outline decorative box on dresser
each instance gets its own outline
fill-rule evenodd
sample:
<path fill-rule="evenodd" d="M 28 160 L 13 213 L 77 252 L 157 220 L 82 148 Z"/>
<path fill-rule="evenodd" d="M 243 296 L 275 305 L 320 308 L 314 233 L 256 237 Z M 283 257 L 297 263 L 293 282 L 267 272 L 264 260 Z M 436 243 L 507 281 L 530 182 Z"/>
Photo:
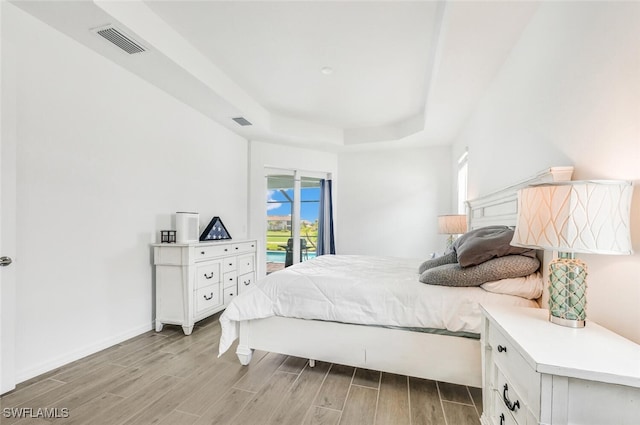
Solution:
<path fill-rule="evenodd" d="M 588 320 L 586 328 L 577 329 L 559 326 L 548 322 L 548 309 L 510 308 L 494 306 L 483 306 L 482 354 L 483 358 L 483 413 L 481 421 L 484 425 L 578 424 L 589 425 L 629 425 L 640 424 L 640 346 Z"/>
<path fill-rule="evenodd" d="M 183 244 L 163 243 L 154 245 L 156 314 L 155 325 L 156 331 L 161 331 L 164 324 L 173 324 L 182 326 L 184 333 L 189 336 L 196 322 L 224 309 L 237 294 L 252 284 L 255 280 L 256 240 L 246 241 L 220 241 Z"/>

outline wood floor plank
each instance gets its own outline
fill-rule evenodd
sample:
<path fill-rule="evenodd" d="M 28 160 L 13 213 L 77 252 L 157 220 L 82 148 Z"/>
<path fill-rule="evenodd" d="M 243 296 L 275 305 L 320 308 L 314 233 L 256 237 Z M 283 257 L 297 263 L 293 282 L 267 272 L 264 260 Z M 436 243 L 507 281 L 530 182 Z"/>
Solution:
<path fill-rule="evenodd" d="M 442 382 L 438 382 L 438 386 L 440 393 L 440 395 L 443 401 L 449 401 L 466 404 L 473 404 L 472 400 L 466 386 Z"/>
<path fill-rule="evenodd" d="M 231 388 L 216 402 L 205 411 L 195 425 L 219 425 L 231 423 L 231 422 L 255 395 L 256 394 L 247 391 Z"/>
<path fill-rule="evenodd" d="M 38 418 L 24 418 L 15 423 L 17 425 L 51 425 L 51 422 Z"/>
<path fill-rule="evenodd" d="M 236 388 L 248 391 L 255 392 L 259 390 L 264 384 L 268 377 L 272 375 L 280 366 L 285 360 L 287 356 L 281 354 L 269 353 L 265 357 L 255 364 L 252 361 L 248 368 L 247 372 L 244 377 L 237 382 L 234 386 Z"/>
<path fill-rule="evenodd" d="M 379 385 L 381 373 L 378 371 L 360 368 L 357 368 L 353 379 L 353 385 L 357 385 L 369 387 L 377 389 L 379 388 Z"/>
<path fill-rule="evenodd" d="M 315 368 L 306 367 L 295 381 L 289 390 L 285 393 L 279 406 L 276 407 L 270 420 L 264 424 L 279 425 L 298 425 L 302 423 L 327 374 L 330 367 L 330 363 L 320 362 L 316 362 Z"/>
<path fill-rule="evenodd" d="M 353 367 L 333 364 L 314 402 L 314 405 L 337 410 L 342 410 L 348 393 L 355 370 Z"/>
<path fill-rule="evenodd" d="M 236 417 L 232 420 L 231 425 L 262 425 L 267 422 L 273 411 L 273 406 L 278 405 L 281 401 L 283 396 L 295 381 L 297 376 L 289 373 L 276 371 L 262 387 L 260 392 L 253 397 Z"/>
<path fill-rule="evenodd" d="M 344 425 L 370 425 L 374 423 L 378 393 L 376 389 L 352 385 L 349 391 L 349 395 L 345 404 L 339 424 Z"/>
<path fill-rule="evenodd" d="M 164 374 L 166 367 L 166 362 L 170 359 L 172 355 L 168 353 L 163 353 L 159 352 L 154 358 L 145 364 L 135 367 L 127 368 L 127 372 L 122 376 L 119 382 L 109 388 L 107 392 L 125 397 L 129 396 L 157 379 Z"/>
<path fill-rule="evenodd" d="M 438 393 L 436 382 L 434 381 L 410 377 L 409 380 L 409 392 L 411 411 L 411 423 L 414 425 L 445 425 L 444 414 Z"/>
<path fill-rule="evenodd" d="M 191 425 L 195 423 L 200 417 L 186 413 L 174 410 L 166 416 L 163 420 L 158 423 L 158 425 Z"/>
<path fill-rule="evenodd" d="M 286 372 L 299 374 L 304 369 L 308 362 L 308 360 L 300 357 L 289 356 L 283 363 L 278 370 Z"/>
<path fill-rule="evenodd" d="M 380 390 L 376 415 L 376 425 L 410 425 L 408 378 L 405 376 L 386 373 L 382 373 Z"/>
<path fill-rule="evenodd" d="M 340 419 L 341 412 L 336 410 L 325 408 L 317 406 L 312 406 L 307 415 L 302 425 L 337 425 Z"/>
<path fill-rule="evenodd" d="M 480 425 L 480 421 L 476 410 L 474 406 L 451 402 L 443 401 L 444 412 L 448 424 L 465 425 Z"/>
<path fill-rule="evenodd" d="M 125 370 L 121 366 L 106 364 L 69 383 L 56 387 L 33 398 L 16 406 L 5 406 L 7 407 L 30 408 L 61 407 L 68 407 L 66 406 L 56 406 L 56 403 L 65 397 L 78 391 L 82 391 L 104 377 Z M 9 425 L 16 422 L 17 418 L 3 418 L 3 425 Z"/>
<path fill-rule="evenodd" d="M 53 420 L 56 425 L 82 425 L 94 423 L 94 419 L 104 411 L 121 402 L 124 398 L 112 394 L 104 393 L 97 397 L 77 408 L 70 410 L 68 418 L 57 419 Z"/>
<path fill-rule="evenodd" d="M 468 387 L 469 390 L 473 401 L 479 416 L 481 416 L 483 412 L 482 390 L 481 388 L 473 387 Z"/>
<path fill-rule="evenodd" d="M 41 381 L 33 383 L 27 387 L 12 392 L 2 396 L 1 401 L 3 407 L 14 407 L 29 401 L 39 395 L 49 391 L 62 385 L 65 383 L 63 382 L 52 379 L 45 379 Z"/>
<path fill-rule="evenodd" d="M 118 425 L 129 419 L 137 414 L 143 409 L 150 405 L 175 387 L 181 380 L 173 376 L 160 376 L 154 381 L 139 389 L 138 391 L 127 397 L 120 403 L 110 408 L 103 411 L 100 416 L 96 418 L 92 421 L 91 425 Z"/>

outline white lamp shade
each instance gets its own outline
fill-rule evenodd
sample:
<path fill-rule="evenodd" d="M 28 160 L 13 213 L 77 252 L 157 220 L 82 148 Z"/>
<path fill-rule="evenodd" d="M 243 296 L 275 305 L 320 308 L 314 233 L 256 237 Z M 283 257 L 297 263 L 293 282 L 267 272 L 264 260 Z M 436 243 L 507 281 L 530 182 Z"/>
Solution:
<path fill-rule="evenodd" d="M 467 230 L 467 219 L 466 215 L 445 215 L 441 216 L 438 216 L 438 232 L 441 234 L 464 234 Z"/>
<path fill-rule="evenodd" d="M 572 181 L 553 184 L 546 184 L 524 188 L 518 192 L 518 211 L 516 227 L 511 245 L 571 253 L 632 254 L 632 247 L 630 233 L 630 213 L 633 188 L 631 182 L 621 181 Z"/>

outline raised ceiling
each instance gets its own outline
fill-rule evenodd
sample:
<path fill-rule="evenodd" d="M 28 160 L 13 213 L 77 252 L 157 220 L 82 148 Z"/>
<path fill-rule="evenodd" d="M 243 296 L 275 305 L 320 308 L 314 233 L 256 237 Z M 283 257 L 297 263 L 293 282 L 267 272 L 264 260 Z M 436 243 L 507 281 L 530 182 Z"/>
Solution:
<path fill-rule="evenodd" d="M 248 139 L 335 149 L 407 145 L 443 145 L 451 142 L 508 56 L 536 9 L 534 2 L 330 1 L 95 1 L 15 1 L 17 6 L 131 71 Z M 147 48 L 147 52 L 131 55 L 124 53 L 89 30 L 109 24 L 114 25 Z M 254 125 L 242 127 L 232 120 L 241 115 Z"/>

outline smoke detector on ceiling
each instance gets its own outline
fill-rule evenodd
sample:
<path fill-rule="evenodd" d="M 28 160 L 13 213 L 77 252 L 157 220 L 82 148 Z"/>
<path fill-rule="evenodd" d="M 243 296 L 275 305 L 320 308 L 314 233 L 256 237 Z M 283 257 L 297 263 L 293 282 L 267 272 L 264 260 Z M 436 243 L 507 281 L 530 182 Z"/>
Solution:
<path fill-rule="evenodd" d="M 92 29 L 91 31 L 102 37 L 127 53 L 132 54 L 141 53 L 148 50 L 139 42 L 129 36 L 123 31 L 110 24 L 108 25 Z"/>

